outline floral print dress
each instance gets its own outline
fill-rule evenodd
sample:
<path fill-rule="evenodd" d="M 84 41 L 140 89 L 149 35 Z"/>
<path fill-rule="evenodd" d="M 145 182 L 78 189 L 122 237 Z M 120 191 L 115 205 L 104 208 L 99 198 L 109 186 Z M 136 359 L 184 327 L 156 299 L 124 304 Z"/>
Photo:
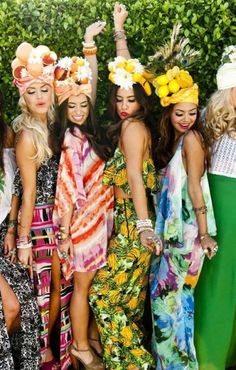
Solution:
<path fill-rule="evenodd" d="M 196 218 L 188 192 L 187 176 L 182 159 L 182 145 L 184 138 L 182 136 L 175 154 L 165 169 L 162 180 L 162 189 L 159 197 L 156 224 L 156 232 L 164 239 L 164 249 L 160 259 L 154 255 L 152 260 L 150 284 L 151 284 L 151 302 L 153 321 L 153 349 L 156 359 L 156 370 L 194 370 L 198 368 L 193 339 L 194 332 L 194 301 L 193 292 L 198 280 L 204 258 L 204 254 L 200 243 Z M 200 180 L 204 198 L 208 210 L 207 215 L 208 231 L 210 235 L 216 235 L 216 229 L 206 171 Z"/>
<path fill-rule="evenodd" d="M 90 301 L 98 326 L 104 351 L 104 362 L 107 370 L 128 370 L 136 367 L 140 369 L 147 369 L 153 365 L 153 359 L 151 355 L 143 346 L 143 336 L 141 328 L 141 323 L 144 309 L 151 255 L 149 251 L 141 244 L 136 227 L 136 223 L 137 217 L 132 199 L 117 198 L 115 201 L 114 218 L 114 226 L 112 236 L 109 242 L 107 260 L 107 264 L 99 270 L 93 282 L 90 292 Z M 108 185 L 114 185 L 123 189 L 127 195 L 131 195 L 128 183 L 127 176 L 125 158 L 119 148 L 117 148 L 112 159 L 107 162 L 103 182 Z M 155 169 L 151 159 L 143 161 L 143 180 L 145 188 L 150 191 L 156 191 L 156 178 Z M 154 214 L 150 212 L 150 217 Z"/>

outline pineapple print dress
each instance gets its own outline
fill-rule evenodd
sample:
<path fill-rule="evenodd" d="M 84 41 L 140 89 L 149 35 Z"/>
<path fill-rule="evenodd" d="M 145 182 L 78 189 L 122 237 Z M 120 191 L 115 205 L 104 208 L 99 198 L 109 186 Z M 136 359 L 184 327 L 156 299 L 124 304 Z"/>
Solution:
<path fill-rule="evenodd" d="M 151 254 L 140 242 L 136 227 L 136 223 L 137 217 L 132 199 L 117 198 L 115 201 L 114 218 L 114 226 L 112 236 L 109 242 L 107 259 L 107 263 L 103 268 L 99 270 L 93 282 L 90 292 L 90 303 L 94 313 L 99 330 L 104 351 L 104 362 L 107 370 L 127 370 L 136 367 L 140 369 L 147 369 L 153 365 L 153 359 L 151 355 L 143 346 L 143 336 L 140 326 L 143 314 L 145 300 L 148 280 L 148 275 L 150 264 Z M 124 156 L 118 147 L 113 156 L 108 162 L 105 169 L 103 182 L 108 185 L 114 185 L 121 188 L 127 194 L 131 196 L 127 178 L 126 165 Z M 143 161 L 143 180 L 145 188 L 150 192 L 156 190 L 156 176 L 154 166 L 151 159 Z"/>

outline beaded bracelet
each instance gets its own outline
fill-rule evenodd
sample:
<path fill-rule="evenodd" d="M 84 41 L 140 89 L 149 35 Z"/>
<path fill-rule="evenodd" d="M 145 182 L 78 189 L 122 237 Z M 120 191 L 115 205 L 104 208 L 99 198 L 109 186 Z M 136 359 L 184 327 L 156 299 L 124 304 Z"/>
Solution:
<path fill-rule="evenodd" d="M 200 207 L 193 207 L 193 209 L 196 214 L 200 213 L 201 214 L 205 214 L 207 211 L 207 207 L 208 206 L 204 205 Z"/>
<path fill-rule="evenodd" d="M 200 235 L 199 239 L 200 237 L 200 241 L 202 241 L 207 237 L 210 235 L 207 233 L 203 234 L 205 235 Z"/>
<path fill-rule="evenodd" d="M 8 229 L 12 228 L 16 228 L 17 224 L 17 220 L 8 220 L 7 227 Z"/>
<path fill-rule="evenodd" d="M 114 41 L 123 40 L 121 39 L 125 40 L 127 39 L 127 38 L 125 34 L 125 31 L 123 30 L 120 30 L 116 31 L 113 33 Z"/>

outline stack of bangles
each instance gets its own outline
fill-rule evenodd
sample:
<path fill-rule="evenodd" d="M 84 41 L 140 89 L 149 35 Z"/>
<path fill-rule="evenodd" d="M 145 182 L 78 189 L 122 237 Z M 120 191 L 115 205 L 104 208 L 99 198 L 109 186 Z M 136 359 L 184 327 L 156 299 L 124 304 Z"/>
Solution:
<path fill-rule="evenodd" d="M 149 219 L 138 219 L 136 222 L 136 223 L 138 234 L 142 233 L 144 231 L 155 231 L 153 230 L 152 221 Z"/>
<path fill-rule="evenodd" d="M 82 51 L 85 56 L 95 55 L 97 51 L 97 48 L 94 41 L 93 41 L 90 43 L 82 42 L 83 46 L 83 50 Z"/>
<path fill-rule="evenodd" d="M 123 30 L 118 30 L 113 33 L 114 41 L 122 40 L 126 40 L 126 38 L 125 31 Z"/>
<path fill-rule="evenodd" d="M 16 241 L 17 245 L 17 249 L 27 249 L 32 247 L 32 241 L 31 236 L 27 235 L 28 236 L 24 236 L 18 237 Z"/>
<path fill-rule="evenodd" d="M 70 239 L 70 234 L 65 232 L 65 227 L 61 226 L 60 225 L 59 230 L 57 233 L 57 237 L 58 245 L 60 245 L 64 243 L 69 241 Z"/>

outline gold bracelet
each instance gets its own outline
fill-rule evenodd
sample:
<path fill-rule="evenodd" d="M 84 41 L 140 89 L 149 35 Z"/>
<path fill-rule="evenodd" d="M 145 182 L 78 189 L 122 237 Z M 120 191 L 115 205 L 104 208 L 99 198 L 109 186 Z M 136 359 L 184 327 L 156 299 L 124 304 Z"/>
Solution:
<path fill-rule="evenodd" d="M 85 48 L 85 46 L 82 50 L 82 51 L 85 56 L 88 55 L 95 55 L 97 52 L 97 48 L 96 46 L 92 48 Z"/>

